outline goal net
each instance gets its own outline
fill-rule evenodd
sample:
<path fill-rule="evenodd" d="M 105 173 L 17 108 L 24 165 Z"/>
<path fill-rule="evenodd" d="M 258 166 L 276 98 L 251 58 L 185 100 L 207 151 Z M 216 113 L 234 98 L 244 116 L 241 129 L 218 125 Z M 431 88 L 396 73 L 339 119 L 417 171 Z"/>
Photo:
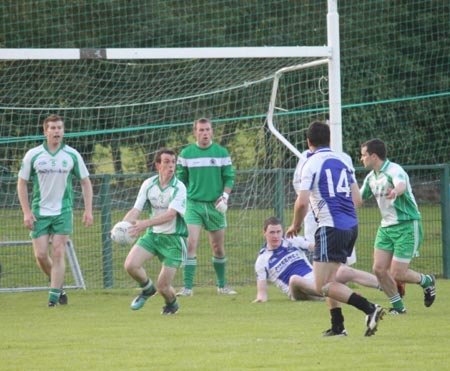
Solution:
<path fill-rule="evenodd" d="M 20 241 L 29 239 L 17 198 L 17 175 L 25 150 L 42 142 L 42 123 L 47 114 L 56 113 L 66 118 L 66 142 L 79 150 L 88 164 L 94 186 L 95 226 L 87 230 L 81 225 L 82 201 L 79 184 L 75 183 L 75 212 L 73 241 L 87 288 L 134 287 L 134 282 L 124 273 L 123 264 L 128 249 L 112 245 L 108 234 L 112 225 L 123 217 L 132 204 L 143 179 L 153 173 L 152 157 L 162 145 L 179 151 L 193 141 L 192 126 L 194 119 L 204 116 L 213 119 L 216 141 L 229 149 L 237 173 L 236 186 L 231 196 L 226 239 L 228 284 L 254 283 L 253 263 L 262 240 L 262 220 L 275 213 L 289 223 L 295 196 L 290 183 L 297 156 L 270 130 L 271 126 L 300 152 L 304 149 L 305 131 L 309 121 L 331 119 L 330 107 L 338 104 L 326 64 L 279 73 L 294 66 L 305 66 L 331 56 L 329 52 L 328 5 L 337 6 L 337 0 L 315 1 L 256 0 L 219 2 L 211 0 L 186 2 L 172 1 L 133 2 L 122 0 L 104 0 L 81 2 L 21 1 L 4 0 L 1 5 L 0 46 L 0 241 Z M 393 7 L 389 2 L 339 2 L 341 30 L 330 36 L 341 36 L 343 150 L 350 153 L 356 166 L 361 142 L 373 137 L 381 137 L 388 142 L 389 158 L 404 165 L 427 165 L 410 172 L 417 198 L 424 215 L 426 258 L 421 260 L 426 271 L 442 273 L 442 260 L 450 273 L 450 228 L 440 228 L 450 220 L 446 179 L 448 168 L 430 168 L 439 164 L 448 164 L 450 127 L 447 122 L 450 93 L 448 27 L 450 14 L 447 3 L 412 0 Z M 45 278 L 35 264 L 30 246 L 0 248 L 0 288 L 23 286 L 11 277 L 25 273 L 33 277 L 27 285 L 41 287 Z M 361 232 L 358 240 L 358 268 L 371 270 L 374 229 L 379 215 L 366 207 L 360 212 Z M 196 284 L 215 284 L 207 235 L 203 233 L 199 248 Z M 153 278 L 161 268 L 156 261 L 147 267 Z M 68 269 L 66 283 L 75 285 L 74 277 Z M 232 58 L 225 50 L 235 49 Z M 181 284 L 181 278 L 178 273 L 175 284 Z M 272 91 L 278 75 L 276 94 Z M 285 54 L 276 54 L 285 47 Z"/>
<path fill-rule="evenodd" d="M 253 260 L 261 242 L 260 231 L 264 218 L 276 214 L 283 218 L 287 202 L 292 202 L 290 176 L 285 170 L 295 168 L 296 156 L 273 136 L 268 127 L 267 115 L 276 72 L 285 66 L 301 66 L 319 58 L 310 57 L 298 58 L 236 58 L 168 60 L 22 60 L 2 62 L 4 97 L 10 97 L 12 104 L 2 110 L 2 131 L 1 144 L 4 166 L 11 171 L 3 175 L 1 200 L 9 233 L 14 225 L 14 240 L 26 239 L 27 231 L 22 226 L 22 217 L 15 190 L 16 172 L 27 149 L 42 142 L 42 120 L 52 112 L 65 117 L 66 142 L 81 152 L 89 168 L 94 188 L 96 227 L 86 230 L 79 224 L 80 217 L 75 217 L 75 232 L 73 236 L 83 274 L 88 287 L 133 285 L 122 268 L 127 251 L 111 244 L 108 232 L 114 223 L 121 219 L 133 204 L 141 183 L 153 170 L 153 155 L 160 147 L 169 147 L 179 151 L 193 141 L 192 126 L 195 118 L 208 117 L 213 120 L 215 140 L 229 149 L 237 173 L 236 186 L 230 199 L 227 235 L 229 277 L 237 276 L 236 281 L 245 282 L 252 276 Z M 327 63 L 285 74 L 279 79 L 273 118 L 281 134 L 301 150 L 305 142 L 305 130 L 311 119 L 326 119 L 328 103 L 327 67 Z M 207 239 L 203 236 L 200 252 L 197 284 L 207 284 L 213 276 Z M 2 265 L 4 279 L 20 268 L 20 264 Z M 75 183 L 76 209 L 82 208 L 79 185 Z M 0 247 L 0 264 L 5 250 Z"/>

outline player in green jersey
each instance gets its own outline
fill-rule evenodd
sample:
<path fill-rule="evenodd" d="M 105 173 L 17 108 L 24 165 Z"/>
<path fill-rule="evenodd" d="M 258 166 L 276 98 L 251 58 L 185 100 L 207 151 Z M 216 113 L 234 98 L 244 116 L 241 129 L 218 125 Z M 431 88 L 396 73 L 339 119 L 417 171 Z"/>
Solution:
<path fill-rule="evenodd" d="M 209 238 L 213 255 L 212 260 L 216 275 L 219 294 L 236 294 L 235 291 L 226 286 L 226 261 L 224 245 L 226 222 L 225 213 L 227 209 L 227 201 L 234 185 L 234 171 L 229 153 L 225 148 L 212 141 L 213 131 L 211 120 L 202 117 L 194 122 L 194 135 L 197 143 L 191 144 L 181 151 L 177 164 L 177 177 L 187 186 L 187 209 L 185 219 L 189 229 L 188 244 L 188 256 L 183 274 L 184 286 L 176 295 L 181 296 L 193 296 L 193 283 L 197 262 L 196 254 L 200 233 L 203 227 L 209 234 Z"/>
<path fill-rule="evenodd" d="M 72 176 L 80 179 L 85 209 L 83 216 L 83 222 L 86 227 L 93 225 L 92 204 L 93 193 L 88 171 L 80 154 L 73 148 L 63 143 L 64 129 L 64 123 L 62 118 L 56 115 L 51 115 L 44 120 L 43 129 L 46 141 L 42 144 L 29 150 L 24 157 L 18 176 L 18 196 L 24 216 L 24 224 L 29 229 L 33 244 L 34 253 L 37 263 L 41 269 L 50 279 L 50 288 L 48 306 L 53 307 L 58 304 L 67 304 L 67 296 L 62 288 L 65 272 L 65 248 L 73 228 L 73 205 Z M 31 206 L 28 197 L 27 183 L 30 179 L 33 183 L 33 192 Z M 51 258 L 49 254 L 50 237 L 52 241 L 52 249 Z"/>
<path fill-rule="evenodd" d="M 435 276 L 416 272 L 409 268 L 409 264 L 414 257 L 419 256 L 419 250 L 423 237 L 423 231 L 420 213 L 412 191 L 408 175 L 401 166 L 387 159 L 385 143 L 379 139 L 371 139 L 361 145 L 361 160 L 365 168 L 372 170 L 365 179 L 361 189 L 361 197 L 365 200 L 373 196 L 377 201 L 382 216 L 381 225 L 378 230 L 375 242 L 373 270 L 383 290 L 388 297 L 392 305 L 389 314 L 405 314 L 406 310 L 396 284 L 395 280 L 410 283 L 418 283 L 424 290 L 424 303 L 426 307 L 431 306 L 435 299 Z"/>
<path fill-rule="evenodd" d="M 188 233 L 187 227 L 183 218 L 186 207 L 186 189 L 184 184 L 175 177 L 176 161 L 175 152 L 169 149 L 161 149 L 156 153 L 154 161 L 158 174 L 146 179 L 142 184 L 134 206 L 126 215 L 123 220 L 127 221 L 133 224 L 129 229 L 130 235 L 134 237 L 143 232 L 146 233 L 134 244 L 127 257 L 125 263 L 125 269 L 132 278 L 137 281 L 142 289 L 141 293 L 131 302 L 131 310 L 138 310 L 142 308 L 146 301 L 158 291 L 166 302 L 161 314 L 168 315 L 177 313 L 179 308 L 175 291 L 172 286 L 172 282 L 177 270 L 184 264 L 186 257 L 186 237 Z M 145 262 L 156 257 L 161 261 L 162 267 L 155 286 L 152 281 L 147 275 L 144 266 Z M 138 220 L 139 215 L 145 208 L 149 211 L 149 219 Z"/>

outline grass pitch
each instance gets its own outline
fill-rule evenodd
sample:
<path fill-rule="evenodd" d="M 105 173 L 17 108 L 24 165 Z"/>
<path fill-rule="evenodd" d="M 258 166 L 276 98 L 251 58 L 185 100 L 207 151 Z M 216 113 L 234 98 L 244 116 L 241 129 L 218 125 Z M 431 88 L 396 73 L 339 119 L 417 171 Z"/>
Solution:
<path fill-rule="evenodd" d="M 448 351 L 450 347 L 449 295 L 450 281 L 437 280 L 437 300 L 431 308 L 424 308 L 422 290 L 417 285 L 408 285 L 405 301 L 409 314 L 402 316 L 384 316 L 374 337 L 364 337 L 364 315 L 352 307 L 344 306 L 345 323 L 349 337 L 322 338 L 321 332 L 329 328 L 330 320 L 326 304 L 319 302 L 292 302 L 271 285 L 269 289 L 269 302 L 254 304 L 255 286 L 236 287 L 239 293 L 235 296 L 218 296 L 214 287 L 196 288 L 194 297 L 180 298 L 180 312 L 172 316 L 159 315 L 163 304 L 161 295 L 154 296 L 140 311 L 132 312 L 128 306 L 138 290 L 69 291 L 69 305 L 52 308 L 46 308 L 47 292 L 0 293 L 0 311 L 2 315 L 0 326 L 0 370 L 84 370 L 342 370 L 448 370 Z M 373 301 L 389 307 L 387 298 L 375 289 L 354 288 Z"/>

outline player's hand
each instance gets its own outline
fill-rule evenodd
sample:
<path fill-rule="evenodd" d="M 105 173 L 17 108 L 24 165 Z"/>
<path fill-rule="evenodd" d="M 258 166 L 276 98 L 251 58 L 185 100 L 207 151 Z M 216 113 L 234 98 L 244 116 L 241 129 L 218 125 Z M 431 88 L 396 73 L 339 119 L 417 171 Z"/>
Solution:
<path fill-rule="evenodd" d="M 293 225 L 290 225 L 286 232 L 286 237 L 288 238 L 292 238 L 298 235 L 299 231 L 300 231 L 300 227 L 297 227 Z"/>
<path fill-rule="evenodd" d="M 228 206 L 227 204 L 228 198 L 229 197 L 227 193 L 225 192 L 224 192 L 221 197 L 218 198 L 215 203 L 215 209 L 224 214 L 227 210 Z"/>
<path fill-rule="evenodd" d="M 89 227 L 93 225 L 93 217 L 92 213 L 84 212 L 83 216 L 82 221 L 85 227 Z"/>
<path fill-rule="evenodd" d="M 391 200 L 395 200 L 397 196 L 397 191 L 396 193 L 395 189 L 387 189 L 386 198 Z"/>
<path fill-rule="evenodd" d="M 137 220 L 134 222 L 132 222 L 130 227 L 128 228 L 128 232 L 131 237 L 135 238 L 143 231 L 147 229 L 147 224 L 145 220 Z"/>
<path fill-rule="evenodd" d="M 32 230 L 34 229 L 34 223 L 36 220 L 36 218 L 32 212 L 31 212 L 24 214 L 24 225 L 25 225 L 27 229 Z"/>

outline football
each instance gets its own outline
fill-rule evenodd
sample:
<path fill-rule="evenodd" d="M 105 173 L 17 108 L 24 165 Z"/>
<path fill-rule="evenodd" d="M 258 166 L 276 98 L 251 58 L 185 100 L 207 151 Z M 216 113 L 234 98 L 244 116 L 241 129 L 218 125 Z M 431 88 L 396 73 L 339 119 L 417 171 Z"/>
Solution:
<path fill-rule="evenodd" d="M 135 237 L 131 237 L 128 232 L 128 229 L 131 225 L 132 224 L 126 221 L 121 221 L 114 225 L 114 226 L 111 231 L 111 239 L 115 242 L 121 245 L 131 245 L 135 242 L 136 238 Z"/>

